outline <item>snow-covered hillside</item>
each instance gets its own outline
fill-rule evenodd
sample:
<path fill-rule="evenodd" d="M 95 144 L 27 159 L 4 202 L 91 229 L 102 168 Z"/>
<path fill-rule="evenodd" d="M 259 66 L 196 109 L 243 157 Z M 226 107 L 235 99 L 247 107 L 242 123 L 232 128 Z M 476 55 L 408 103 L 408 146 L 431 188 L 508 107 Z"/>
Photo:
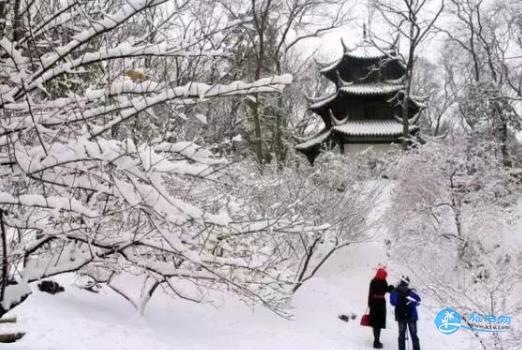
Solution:
<path fill-rule="evenodd" d="M 368 283 L 373 274 L 376 264 L 387 262 L 382 247 L 376 242 L 357 245 L 341 251 L 333 258 L 318 277 L 312 280 L 299 291 L 294 301 L 294 320 L 285 320 L 262 308 L 251 309 L 230 297 L 224 297 L 220 305 L 198 304 L 172 299 L 164 295 L 155 295 L 143 316 L 139 316 L 129 304 L 110 290 L 104 290 L 98 295 L 80 290 L 70 285 L 73 281 L 72 276 L 64 280 L 67 292 L 53 296 L 36 291 L 29 300 L 10 313 L 18 316 L 18 325 L 0 326 L 1 330 L 12 329 L 27 331 L 25 338 L 12 345 L 3 345 L 6 349 L 57 350 L 133 350 L 152 349 L 156 350 L 253 349 L 309 350 L 324 349 L 371 349 L 371 329 L 359 326 L 359 317 L 365 311 Z M 471 349 L 477 346 L 467 338 L 468 334 L 459 332 L 448 337 L 436 331 L 433 321 L 435 315 L 429 309 L 440 310 L 444 305 L 432 305 L 427 299 L 420 311 L 419 333 L 423 350 L 436 350 L 445 348 L 460 349 Z M 397 328 L 392 316 L 393 311 L 389 305 L 387 328 L 383 333 L 384 348 L 396 349 Z M 354 312 L 359 316 L 356 320 L 345 323 L 337 319 L 338 314 Z M 402 273 L 398 267 L 390 266 L 390 282 L 394 283 L 398 275 Z"/>

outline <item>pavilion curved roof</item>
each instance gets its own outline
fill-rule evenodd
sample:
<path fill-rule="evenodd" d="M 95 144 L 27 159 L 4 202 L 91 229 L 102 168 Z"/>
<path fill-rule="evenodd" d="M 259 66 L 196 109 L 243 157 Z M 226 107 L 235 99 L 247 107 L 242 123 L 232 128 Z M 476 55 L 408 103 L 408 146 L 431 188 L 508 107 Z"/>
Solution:
<path fill-rule="evenodd" d="M 316 63 L 319 67 L 320 72 L 324 74 L 336 69 L 341 62 L 346 57 L 361 60 L 373 60 L 385 58 L 389 56 L 396 57 L 397 55 L 393 48 L 385 49 L 380 49 L 376 47 L 368 41 L 364 41 L 350 48 L 345 43 L 341 37 L 341 44 L 343 48 L 342 54 L 339 57 L 339 53 L 326 57 L 325 61 L 321 62 L 316 59 Z"/>
<path fill-rule="evenodd" d="M 338 95 L 338 91 L 334 92 L 334 93 L 323 96 L 317 98 L 311 99 L 311 104 L 310 102 L 309 108 L 313 110 L 316 109 L 320 108 L 335 100 Z"/>
<path fill-rule="evenodd" d="M 344 55 L 337 59 L 335 59 L 327 63 L 318 62 L 316 59 L 316 64 L 320 67 L 319 70 L 320 73 L 326 73 L 331 71 L 335 69 L 343 59 L 344 57 Z"/>
<path fill-rule="evenodd" d="M 325 128 L 317 134 L 296 145 L 295 149 L 306 154 L 312 152 L 318 151 L 319 148 L 332 137 L 332 133 L 339 133 L 346 136 L 361 137 L 400 137 L 403 132 L 403 125 L 395 120 L 365 120 L 355 121 L 347 120 L 342 122 L 342 124 L 336 125 L 329 129 Z M 412 134 L 420 128 L 416 125 L 410 125 L 409 129 Z"/>
<path fill-rule="evenodd" d="M 361 84 L 345 84 L 341 86 L 339 90 L 345 93 L 353 95 L 384 95 L 397 92 L 404 88 L 403 84 L 377 83 L 363 83 Z"/>
<path fill-rule="evenodd" d="M 379 59 L 387 57 L 389 55 L 383 51 L 368 43 L 364 43 L 361 45 L 357 46 L 351 50 L 345 51 L 344 55 L 347 56 L 358 59 Z"/>
<path fill-rule="evenodd" d="M 329 138 L 331 133 L 331 129 L 324 129 L 316 135 L 313 136 L 309 138 L 305 141 L 295 146 L 296 149 L 302 151 L 306 151 L 310 148 L 319 146 Z"/>

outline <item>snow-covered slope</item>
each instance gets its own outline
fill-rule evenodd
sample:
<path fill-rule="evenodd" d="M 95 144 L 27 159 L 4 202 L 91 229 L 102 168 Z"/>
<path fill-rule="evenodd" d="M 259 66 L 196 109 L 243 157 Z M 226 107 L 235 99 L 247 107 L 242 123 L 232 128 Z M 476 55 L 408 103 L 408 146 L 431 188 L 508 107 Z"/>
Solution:
<path fill-rule="evenodd" d="M 72 277 L 65 280 L 66 292 L 53 296 L 35 291 L 28 301 L 12 312 L 20 319 L 17 325 L 0 325 L 0 332 L 12 329 L 27 331 L 26 337 L 13 345 L 2 345 L 2 349 L 102 350 L 233 349 L 278 349 L 282 350 L 353 349 L 371 349 L 371 329 L 359 326 L 359 318 L 366 308 L 368 284 L 377 264 L 387 262 L 381 244 L 375 243 L 364 243 L 341 251 L 330 261 L 318 277 L 312 280 L 299 291 L 294 301 L 295 320 L 284 320 L 262 308 L 251 309 L 232 298 L 224 297 L 222 305 L 198 304 L 175 300 L 163 295 L 155 295 L 143 316 L 139 316 L 128 303 L 111 291 L 105 289 L 97 295 L 71 287 Z M 419 333 L 423 350 L 454 349 L 472 349 L 477 347 L 467 339 L 463 333 L 446 336 L 436 330 L 433 322 L 434 314 L 425 306 L 420 311 Z M 387 349 L 397 349 L 397 330 L 392 310 L 389 306 L 387 328 L 383 333 L 383 343 Z M 356 320 L 345 323 L 336 318 L 340 313 L 353 313 L 359 316 Z M 398 267 L 390 266 L 390 283 L 394 283 L 400 272 Z M 444 305 L 433 305 L 435 311 Z M 429 300 L 425 300 L 425 305 L 430 305 Z"/>

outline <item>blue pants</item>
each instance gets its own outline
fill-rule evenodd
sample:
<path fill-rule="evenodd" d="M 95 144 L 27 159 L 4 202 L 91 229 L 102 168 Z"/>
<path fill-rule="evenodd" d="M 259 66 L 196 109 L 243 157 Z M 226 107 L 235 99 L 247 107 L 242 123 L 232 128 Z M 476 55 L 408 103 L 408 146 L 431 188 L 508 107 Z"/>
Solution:
<path fill-rule="evenodd" d="M 398 345 L 399 350 L 405 350 L 405 341 L 406 331 L 408 327 L 410 333 L 413 346 L 413 350 L 420 350 L 419 339 L 417 335 L 417 325 L 416 321 L 398 321 L 399 331 Z"/>

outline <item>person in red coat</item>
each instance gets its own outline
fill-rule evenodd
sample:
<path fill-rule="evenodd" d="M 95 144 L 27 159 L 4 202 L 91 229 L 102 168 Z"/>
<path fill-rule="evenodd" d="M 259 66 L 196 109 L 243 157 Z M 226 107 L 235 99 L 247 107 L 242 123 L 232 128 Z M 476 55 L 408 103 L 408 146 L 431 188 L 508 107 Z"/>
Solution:
<path fill-rule="evenodd" d="M 380 337 L 381 329 L 386 328 L 386 303 L 385 294 L 392 291 L 394 287 L 386 282 L 387 273 L 384 268 L 379 268 L 374 278 L 371 280 L 369 288 L 368 305 L 370 312 L 370 324 L 373 329 L 374 340 L 373 347 L 379 349 L 383 347 L 383 345 L 380 341 Z"/>

